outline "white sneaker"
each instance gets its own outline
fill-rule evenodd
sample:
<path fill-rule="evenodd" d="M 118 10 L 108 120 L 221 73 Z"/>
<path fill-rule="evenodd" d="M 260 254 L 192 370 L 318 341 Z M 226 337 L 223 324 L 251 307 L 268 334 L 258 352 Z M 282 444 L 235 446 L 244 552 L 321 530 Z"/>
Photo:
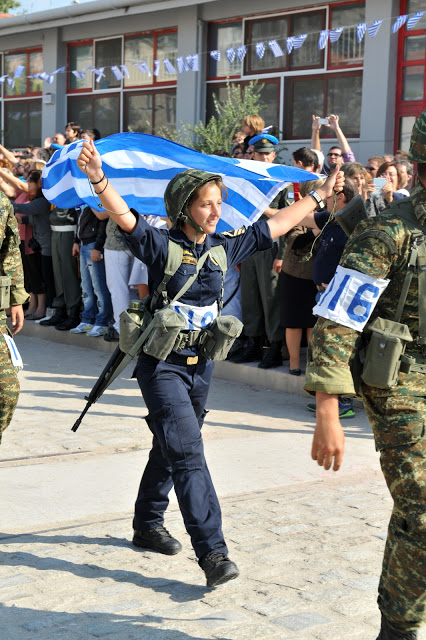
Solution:
<path fill-rule="evenodd" d="M 39 324 L 40 323 L 44 320 L 50 319 L 54 314 L 56 310 L 55 308 L 47 307 L 46 309 L 46 313 L 45 317 L 35 320 L 35 323 Z"/>
<path fill-rule="evenodd" d="M 70 329 L 70 332 L 74 334 L 84 333 L 88 333 L 93 329 L 94 325 L 81 322 L 77 327 Z"/>
<path fill-rule="evenodd" d="M 94 325 L 92 329 L 87 333 L 88 336 L 93 337 L 97 337 L 105 335 L 107 333 L 108 327 L 106 327 L 98 325 Z"/>

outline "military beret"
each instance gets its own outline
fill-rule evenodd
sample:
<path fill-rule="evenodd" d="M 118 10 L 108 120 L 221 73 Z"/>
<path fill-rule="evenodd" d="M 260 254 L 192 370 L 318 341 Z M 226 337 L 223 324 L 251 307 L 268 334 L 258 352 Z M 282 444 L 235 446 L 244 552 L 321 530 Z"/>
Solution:
<path fill-rule="evenodd" d="M 278 139 L 274 136 L 266 133 L 262 133 L 255 136 L 249 140 L 249 145 L 253 145 L 255 152 L 265 153 L 269 153 L 275 150 L 275 146 L 279 143 Z"/>

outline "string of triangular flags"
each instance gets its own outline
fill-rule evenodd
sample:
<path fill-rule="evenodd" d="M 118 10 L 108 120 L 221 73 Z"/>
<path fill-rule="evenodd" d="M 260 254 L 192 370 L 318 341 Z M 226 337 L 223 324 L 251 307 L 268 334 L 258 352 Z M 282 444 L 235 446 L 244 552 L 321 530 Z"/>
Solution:
<path fill-rule="evenodd" d="M 213 50 L 205 52 L 176 57 L 176 68 L 168 58 L 154 60 L 152 70 L 145 61 L 132 63 L 141 73 L 146 73 L 150 77 L 159 75 L 162 63 L 167 73 L 173 76 L 177 72 L 181 74 L 191 70 L 195 72 L 199 71 L 199 59 L 201 55 L 208 54 L 215 62 L 220 62 L 222 58 L 222 50 Z M 365 22 L 333 29 L 324 29 L 319 32 L 318 49 L 323 50 L 329 40 L 332 45 L 338 41 L 345 28 L 356 27 L 357 43 L 361 43 L 366 33 L 371 38 L 375 38 L 384 20 L 378 19 L 369 24 Z M 83 79 L 88 71 L 95 75 L 95 80 L 98 84 L 105 76 L 105 68 L 110 69 L 114 76 L 119 81 L 130 76 L 127 65 L 122 64 L 109 67 L 99 67 L 89 66 L 82 69 L 69 71 L 78 79 Z M 398 16 L 392 26 L 393 35 L 405 24 L 407 31 L 412 30 L 423 16 L 426 11 L 418 11 L 411 16 L 407 14 Z M 285 55 L 283 49 L 276 39 L 265 42 L 257 42 L 253 44 L 258 59 L 263 59 L 268 46 L 275 58 Z M 309 36 L 315 35 L 315 33 L 302 34 L 283 38 L 283 45 L 288 55 L 294 50 L 300 49 Z M 247 45 L 242 44 L 237 47 L 228 47 L 225 52 L 225 57 L 231 65 L 237 59 L 241 64 L 247 53 Z M 47 84 L 52 84 L 56 75 L 67 72 L 67 67 L 63 66 L 50 73 L 44 72 L 26 76 L 28 78 L 44 80 Z M 6 74 L 0 77 L 0 85 L 6 81 L 10 88 L 14 88 L 16 79 L 20 78 L 25 67 L 20 65 L 15 70 L 13 75 Z"/>

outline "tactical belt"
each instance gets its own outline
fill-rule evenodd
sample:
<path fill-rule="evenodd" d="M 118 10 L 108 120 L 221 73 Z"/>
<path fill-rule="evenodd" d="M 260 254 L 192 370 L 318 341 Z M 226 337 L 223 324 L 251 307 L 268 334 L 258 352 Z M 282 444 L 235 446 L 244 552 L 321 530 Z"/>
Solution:
<path fill-rule="evenodd" d="M 179 335 L 174 345 L 173 349 L 178 351 L 184 348 L 194 346 L 198 344 L 200 336 L 204 332 L 201 330 L 193 330 L 189 331 L 182 331 Z"/>
<path fill-rule="evenodd" d="M 166 358 L 165 362 L 172 364 L 181 365 L 185 365 L 189 366 L 194 365 L 206 359 L 201 356 L 197 355 L 191 356 L 187 356 L 179 354 L 173 352 Z"/>
<path fill-rule="evenodd" d="M 75 232 L 76 230 L 76 225 L 62 225 L 64 226 L 56 225 L 51 225 L 51 230 L 57 232 Z"/>

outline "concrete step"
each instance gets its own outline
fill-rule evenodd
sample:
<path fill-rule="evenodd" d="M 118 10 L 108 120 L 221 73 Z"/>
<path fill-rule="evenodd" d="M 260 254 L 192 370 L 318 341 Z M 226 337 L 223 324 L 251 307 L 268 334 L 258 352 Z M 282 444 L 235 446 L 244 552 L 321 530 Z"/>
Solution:
<path fill-rule="evenodd" d="M 303 390 L 304 376 L 293 376 L 288 373 L 288 361 L 285 361 L 283 366 L 266 370 L 258 368 L 258 362 L 243 364 L 236 364 L 226 361 L 215 363 L 214 375 L 219 378 L 233 381 L 253 386 L 309 397 L 307 393 Z M 112 353 L 117 346 L 117 342 L 107 342 L 101 337 L 92 338 L 84 334 L 73 334 L 69 331 L 60 331 L 52 327 L 41 326 L 33 321 L 26 321 L 20 334 L 15 338 L 19 349 L 19 335 L 37 338 L 62 344 Z M 306 356 L 306 349 L 302 349 L 301 368 L 305 370 Z"/>

